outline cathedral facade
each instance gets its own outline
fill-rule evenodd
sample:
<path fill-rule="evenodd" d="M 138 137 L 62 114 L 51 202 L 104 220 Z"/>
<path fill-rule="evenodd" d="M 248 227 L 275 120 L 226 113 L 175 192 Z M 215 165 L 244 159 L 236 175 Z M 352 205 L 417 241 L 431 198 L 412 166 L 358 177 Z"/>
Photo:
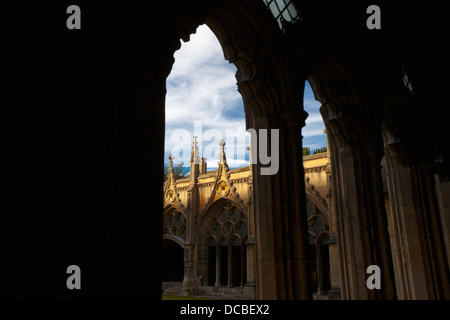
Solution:
<path fill-rule="evenodd" d="M 252 170 L 251 166 L 229 169 L 226 158 L 225 143 L 221 140 L 218 166 L 217 170 L 207 171 L 206 159 L 198 156 L 199 152 L 196 139 L 194 138 L 190 163 L 190 172 L 188 177 L 180 179 L 175 178 L 173 163 L 174 157 L 170 155 L 169 171 L 167 179 L 164 184 L 163 249 L 163 293 L 170 294 L 219 296 L 225 298 L 256 299 L 255 265 L 255 217 Z M 316 298 L 331 299 L 340 298 L 340 289 L 334 215 L 329 205 L 331 192 L 328 182 L 332 176 L 328 151 L 315 154 L 303 156 L 303 164 L 305 168 L 305 189 L 307 200 L 308 224 L 308 253 L 312 263 L 311 280 Z"/>

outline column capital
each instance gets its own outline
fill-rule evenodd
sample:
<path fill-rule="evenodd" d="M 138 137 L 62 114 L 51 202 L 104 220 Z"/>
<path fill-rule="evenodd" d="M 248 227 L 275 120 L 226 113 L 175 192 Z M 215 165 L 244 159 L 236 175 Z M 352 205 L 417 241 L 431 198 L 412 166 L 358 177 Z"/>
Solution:
<path fill-rule="evenodd" d="M 297 127 L 301 127 L 300 128 L 305 126 L 305 121 L 309 115 L 306 111 L 299 109 L 301 110 L 293 110 L 285 112 L 281 115 L 281 118 L 288 128 L 292 129 L 296 129 Z"/>

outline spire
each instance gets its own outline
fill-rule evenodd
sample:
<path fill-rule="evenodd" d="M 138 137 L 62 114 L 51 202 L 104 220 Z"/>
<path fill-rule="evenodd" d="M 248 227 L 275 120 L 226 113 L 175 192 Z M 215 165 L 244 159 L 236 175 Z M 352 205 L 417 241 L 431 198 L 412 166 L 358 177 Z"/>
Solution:
<path fill-rule="evenodd" d="M 173 164 L 173 160 L 174 158 L 172 154 L 170 154 L 168 158 L 170 162 L 169 165 L 169 173 L 168 175 L 171 181 L 174 181 L 175 180 L 175 176 Z"/>
<path fill-rule="evenodd" d="M 225 154 L 224 147 L 226 144 L 226 143 L 222 138 L 221 141 L 219 143 L 220 148 L 219 155 L 219 161 L 218 165 L 219 164 L 225 163 L 226 159 L 225 158 Z"/>
<path fill-rule="evenodd" d="M 226 157 L 224 149 L 224 147 L 226 144 L 226 142 L 222 139 L 219 143 L 220 148 L 219 155 L 219 161 L 218 163 L 219 165 L 223 164 L 228 170 L 227 160 L 226 162 Z"/>
<path fill-rule="evenodd" d="M 206 174 L 207 172 L 207 163 L 206 161 L 207 159 L 203 157 L 201 157 L 200 172 L 200 174 Z"/>
<path fill-rule="evenodd" d="M 198 146 L 197 138 L 198 138 L 197 136 L 193 136 L 194 140 L 192 148 L 191 157 L 191 163 L 199 164 L 200 162 Z"/>
<path fill-rule="evenodd" d="M 190 164 L 190 176 L 191 184 L 196 184 L 197 182 L 197 178 L 200 172 L 200 167 L 199 169 L 200 164 L 199 153 L 197 142 L 197 136 L 193 136 L 194 139 L 192 149 Z"/>

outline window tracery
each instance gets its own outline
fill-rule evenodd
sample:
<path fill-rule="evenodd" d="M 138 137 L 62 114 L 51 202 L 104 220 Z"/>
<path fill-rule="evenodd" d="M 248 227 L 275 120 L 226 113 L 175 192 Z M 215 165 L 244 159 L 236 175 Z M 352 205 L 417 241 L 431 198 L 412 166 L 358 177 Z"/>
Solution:
<path fill-rule="evenodd" d="M 228 287 L 239 286 L 243 287 L 246 281 L 246 247 L 245 242 L 248 236 L 247 223 L 247 217 L 238 208 L 231 204 L 228 204 L 216 212 L 213 220 L 209 227 L 207 244 L 209 248 L 210 277 L 209 283 L 216 286 L 227 285 Z"/>
<path fill-rule="evenodd" d="M 225 206 L 222 210 L 217 212 L 214 220 L 209 229 L 209 236 L 217 242 L 219 239 L 223 238 L 227 240 L 227 242 L 235 238 L 242 240 L 247 234 L 247 228 L 246 219 L 245 215 L 241 212 L 234 206 Z"/>
<path fill-rule="evenodd" d="M 180 212 L 176 210 L 172 210 L 164 216 L 164 234 L 179 237 L 183 239 L 185 239 L 186 235 L 186 220 L 183 214 Z"/>

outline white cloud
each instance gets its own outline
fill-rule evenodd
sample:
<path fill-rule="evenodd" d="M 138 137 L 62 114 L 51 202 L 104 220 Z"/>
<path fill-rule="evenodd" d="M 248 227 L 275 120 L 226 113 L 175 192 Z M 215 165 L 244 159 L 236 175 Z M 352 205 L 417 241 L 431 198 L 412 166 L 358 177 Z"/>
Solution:
<path fill-rule="evenodd" d="M 325 126 L 321 115 L 319 110 L 321 105 L 320 102 L 316 101 L 310 84 L 307 81 L 305 85 L 304 98 L 304 109 L 309 115 L 305 122 L 305 125 L 302 129 L 303 143 L 302 141 L 303 146 L 309 146 L 313 150 L 316 148 L 318 148 L 326 146 L 326 136 L 323 131 L 325 130 Z"/>
<path fill-rule="evenodd" d="M 312 136 L 319 135 L 323 135 L 324 133 L 323 132 L 325 128 L 321 115 L 317 113 L 310 113 L 308 117 L 305 122 L 305 127 L 303 127 L 302 132 L 303 137 L 306 138 Z"/>
<path fill-rule="evenodd" d="M 226 149 L 227 160 L 230 167 L 248 166 L 248 153 L 246 149 L 249 144 L 249 135 L 245 130 L 245 119 L 242 98 L 237 89 L 235 75 L 236 67 L 225 60 L 221 46 L 214 34 L 207 26 L 203 25 L 198 28 L 195 34 L 191 35 L 189 42 L 182 42 L 182 47 L 174 54 L 175 62 L 166 83 L 167 90 L 166 105 L 165 162 L 170 153 L 183 150 L 182 155 L 174 153 L 175 163 L 184 162 L 185 167 L 189 165 L 192 143 L 192 136 L 196 135 L 203 138 L 199 153 L 208 159 L 208 167 L 213 168 L 217 167 L 219 147 L 218 143 L 221 138 L 227 140 Z M 314 148 L 326 145 L 326 139 L 323 133 L 324 125 L 319 111 L 320 103 L 315 100 L 308 82 L 305 88 L 304 106 L 309 115 L 306 121 L 306 126 L 302 129 L 303 145 Z M 234 144 L 230 138 L 226 139 L 227 131 L 237 130 Z M 210 137 L 215 131 L 215 141 Z"/>
<path fill-rule="evenodd" d="M 220 44 L 213 33 L 207 26 L 203 25 L 198 28 L 195 34 L 191 35 L 190 41 L 186 43 L 182 42 L 182 47 L 174 54 L 175 62 L 172 70 L 166 82 L 167 91 L 166 100 L 166 133 L 165 142 L 166 158 L 176 145 L 184 147 L 183 156 L 175 155 L 175 162 L 183 161 L 185 165 L 189 164 L 192 136 L 204 136 L 205 140 L 200 151 L 217 151 L 214 157 L 208 156 L 208 166 L 214 166 L 218 159 L 218 144 L 221 138 L 226 139 L 227 130 L 238 130 L 240 135 L 248 135 L 245 131 L 245 119 L 242 98 L 237 89 L 235 76 L 236 68 L 225 60 Z M 239 160 L 244 161 L 246 145 L 238 142 L 238 154 Z M 220 131 L 215 136 L 218 141 L 212 142 L 206 139 L 213 129 Z M 185 129 L 183 137 L 172 140 L 172 134 L 182 131 L 175 129 Z M 199 123 L 202 129 L 199 133 Z M 179 139 L 185 142 L 180 144 Z M 217 148 L 213 148 L 216 144 Z"/>

